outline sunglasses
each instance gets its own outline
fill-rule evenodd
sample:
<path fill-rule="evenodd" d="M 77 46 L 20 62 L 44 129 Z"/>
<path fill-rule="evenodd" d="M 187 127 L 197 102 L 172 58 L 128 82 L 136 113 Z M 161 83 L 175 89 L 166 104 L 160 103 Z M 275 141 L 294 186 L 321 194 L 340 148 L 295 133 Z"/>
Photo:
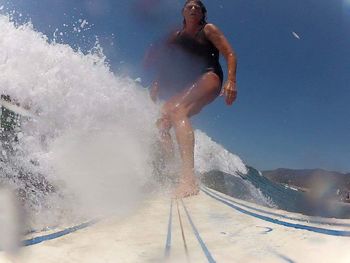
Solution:
<path fill-rule="evenodd" d="M 199 10 L 202 8 L 198 5 L 194 4 L 189 4 L 185 6 L 185 9 L 189 10 L 196 9 L 194 10 Z"/>

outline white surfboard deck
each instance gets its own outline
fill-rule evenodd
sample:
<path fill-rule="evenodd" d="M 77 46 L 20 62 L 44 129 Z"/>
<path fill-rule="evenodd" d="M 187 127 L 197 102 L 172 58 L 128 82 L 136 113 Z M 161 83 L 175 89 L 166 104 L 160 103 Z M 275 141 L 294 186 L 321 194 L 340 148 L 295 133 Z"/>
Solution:
<path fill-rule="evenodd" d="M 101 220 L 93 224 L 87 224 L 62 234 L 55 237 L 55 231 L 38 233 L 27 237 L 27 241 L 34 244 L 21 248 L 21 255 L 12 262 L 2 251 L 0 255 L 0 262 L 51 263 L 71 263 L 82 262 L 86 263 L 131 262 L 250 262 L 350 262 L 350 220 L 326 219 L 305 216 L 275 209 L 271 209 L 230 197 L 210 189 L 203 187 L 200 195 L 180 200 L 171 200 L 168 196 L 157 195 L 145 200 L 142 206 L 134 213 L 126 218 L 110 218 Z M 42 238 L 43 242 L 36 242 L 33 237 Z"/>

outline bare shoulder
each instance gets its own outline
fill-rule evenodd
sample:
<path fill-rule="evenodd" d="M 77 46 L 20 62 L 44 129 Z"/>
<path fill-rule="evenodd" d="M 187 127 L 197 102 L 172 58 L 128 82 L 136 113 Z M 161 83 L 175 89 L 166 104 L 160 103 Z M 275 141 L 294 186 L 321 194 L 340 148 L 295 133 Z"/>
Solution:
<path fill-rule="evenodd" d="M 204 30 L 205 34 L 208 36 L 215 34 L 220 34 L 221 32 L 217 26 L 211 23 L 209 23 L 205 25 Z"/>
<path fill-rule="evenodd" d="M 176 38 L 179 34 L 180 32 L 180 30 L 175 30 L 173 31 L 168 34 L 167 41 L 168 43 L 172 43 Z"/>

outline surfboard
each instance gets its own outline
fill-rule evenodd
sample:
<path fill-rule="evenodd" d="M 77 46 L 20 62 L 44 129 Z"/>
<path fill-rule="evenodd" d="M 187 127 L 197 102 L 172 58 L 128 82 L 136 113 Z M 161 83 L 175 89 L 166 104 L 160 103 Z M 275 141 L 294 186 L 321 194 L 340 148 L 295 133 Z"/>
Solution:
<path fill-rule="evenodd" d="M 145 200 L 139 208 L 125 218 L 115 217 L 86 222 L 76 226 L 31 234 L 26 237 L 17 262 L 35 263 L 40 262 L 56 263 L 60 262 L 85 262 L 89 263 L 110 262 L 336 262 L 350 262 L 350 220 L 312 217 L 261 206 L 225 195 L 212 189 L 202 186 L 199 195 L 183 199 L 171 199 L 168 195 L 160 194 L 155 195 Z M 0 262 L 11 262 L 6 256 L 3 251 L 0 255 Z"/>

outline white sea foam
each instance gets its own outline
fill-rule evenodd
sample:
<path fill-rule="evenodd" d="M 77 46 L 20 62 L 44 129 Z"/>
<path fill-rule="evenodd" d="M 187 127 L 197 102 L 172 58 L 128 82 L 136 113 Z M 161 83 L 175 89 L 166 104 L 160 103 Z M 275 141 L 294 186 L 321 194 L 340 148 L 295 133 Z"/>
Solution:
<path fill-rule="evenodd" d="M 65 184 L 80 200 L 84 204 L 91 204 L 91 197 L 101 206 L 98 194 L 103 195 L 103 199 L 113 199 L 115 204 L 119 203 L 122 190 L 130 189 L 129 194 L 132 195 L 132 189 L 137 189 L 137 184 L 142 185 L 152 173 L 149 157 L 149 152 L 156 133 L 153 123 L 157 112 L 156 106 L 151 103 L 144 89 L 131 79 L 119 77 L 111 73 L 102 52 L 84 54 L 73 51 L 70 46 L 48 42 L 46 37 L 34 30 L 30 24 L 16 27 L 10 22 L 8 17 L 0 16 L 1 35 L 0 40 L 0 72 L 0 81 L 1 93 L 9 95 L 31 111 L 36 117 L 24 123 L 22 128 L 24 135 L 20 142 L 22 158 L 17 157 L 16 163 L 27 171 L 43 174 L 47 180 L 55 185 Z M 37 199 L 37 193 L 28 193 L 33 205 L 37 208 L 42 201 Z M 134 188 L 124 184 L 134 182 Z M 30 164 L 34 160 L 39 167 Z M 47 205 L 55 207 L 56 203 Z"/>
<path fill-rule="evenodd" d="M 201 131 L 197 130 L 196 133 L 196 140 L 197 142 L 195 148 L 196 170 L 201 173 L 206 172 L 213 170 L 218 170 L 230 174 L 235 175 L 239 172 L 240 173 L 247 174 L 247 169 L 245 165 L 241 159 L 237 155 L 233 154 L 228 151 L 222 146 L 213 141 L 211 138 Z"/>
<path fill-rule="evenodd" d="M 11 164 L 0 162 L 2 176 L 1 181 L 9 183 L 20 192 L 30 213 L 28 225 L 37 228 L 59 223 L 62 219 L 69 220 L 77 215 L 89 215 L 110 210 L 118 211 L 134 201 L 142 198 L 139 190 L 152 176 L 152 168 L 154 143 L 157 139 L 157 132 L 154 124 L 159 111 L 159 105 L 152 104 L 147 92 L 138 81 L 112 73 L 105 61 L 102 49 L 97 46 L 94 51 L 87 54 L 75 51 L 68 45 L 52 43 L 42 34 L 34 30 L 31 24 L 17 26 L 10 21 L 9 17 L 0 15 L 0 93 L 9 95 L 36 116 L 23 123 L 22 132 L 15 156 L 11 160 Z M 196 130 L 196 168 L 199 173 L 215 169 L 229 173 L 246 172 L 245 166 L 238 156 L 233 155 L 214 142 L 205 133 Z"/>

